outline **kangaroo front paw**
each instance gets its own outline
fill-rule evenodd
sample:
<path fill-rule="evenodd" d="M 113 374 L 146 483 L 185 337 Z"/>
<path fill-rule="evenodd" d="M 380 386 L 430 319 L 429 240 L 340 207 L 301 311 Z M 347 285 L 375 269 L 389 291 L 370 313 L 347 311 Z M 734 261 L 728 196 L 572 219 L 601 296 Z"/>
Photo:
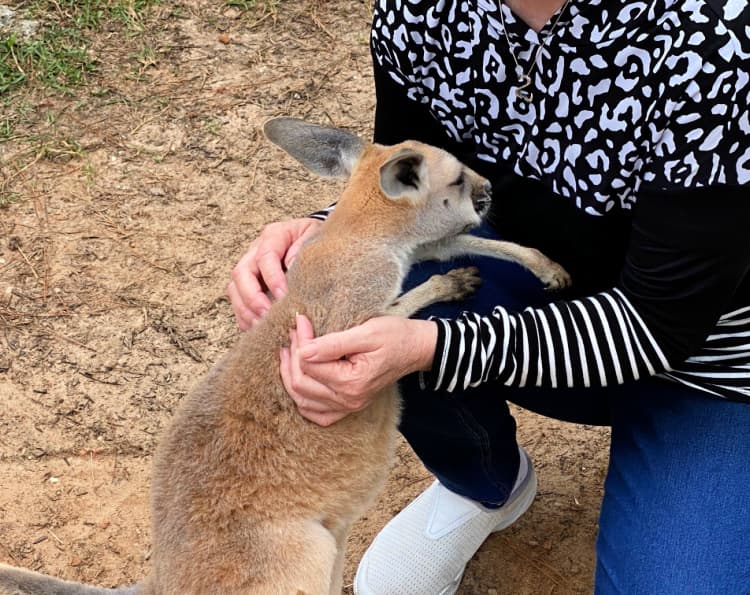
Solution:
<path fill-rule="evenodd" d="M 454 269 L 442 275 L 434 275 L 430 281 L 436 284 L 436 289 L 442 301 L 460 301 L 474 294 L 481 284 L 481 279 L 479 275 L 479 271 L 477 267 L 466 267 Z"/>
<path fill-rule="evenodd" d="M 568 287 L 573 283 L 569 274 L 561 265 L 553 261 L 549 261 L 544 272 L 540 277 L 547 291 L 558 291 Z"/>

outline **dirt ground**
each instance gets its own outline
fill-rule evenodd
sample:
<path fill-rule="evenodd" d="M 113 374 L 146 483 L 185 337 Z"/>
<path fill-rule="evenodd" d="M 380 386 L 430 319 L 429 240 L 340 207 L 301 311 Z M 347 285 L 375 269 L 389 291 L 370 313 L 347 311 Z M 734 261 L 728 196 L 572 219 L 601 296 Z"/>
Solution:
<path fill-rule="evenodd" d="M 148 500 L 151 452 L 175 405 L 238 336 L 224 290 L 232 264 L 265 223 L 310 212 L 330 202 L 339 186 L 313 178 L 263 140 L 258 125 L 271 115 L 292 115 L 348 128 L 369 136 L 374 103 L 368 49 L 369 1 L 282 2 L 248 13 L 221 2 L 182 1 L 157 6 L 151 25 L 138 40 L 103 33 L 93 44 L 101 69 L 72 97 L 39 96 L 19 138 L 0 145 L 1 182 L 20 198 L 0 213 L 0 561 L 73 579 L 110 586 L 136 581 L 147 572 L 150 547 Z M 513 527 L 490 538 L 467 568 L 461 595 L 573 594 L 591 592 L 597 517 L 606 465 L 609 436 L 605 429 L 558 423 L 518 409 L 520 442 L 531 452 L 539 477 L 539 495 L 529 512 Z M 345 582 L 348 594 L 359 557 L 379 529 L 432 480 L 406 445 L 401 443 L 385 494 L 352 533 Z M 49 139 L 44 152 L 29 152 L 29 136 Z"/>

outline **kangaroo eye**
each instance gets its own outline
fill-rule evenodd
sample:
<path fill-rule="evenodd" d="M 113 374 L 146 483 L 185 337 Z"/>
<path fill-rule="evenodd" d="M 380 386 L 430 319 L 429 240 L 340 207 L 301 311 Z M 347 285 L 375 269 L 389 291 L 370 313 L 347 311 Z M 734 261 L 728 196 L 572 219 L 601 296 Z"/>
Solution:
<path fill-rule="evenodd" d="M 462 172 L 454 182 L 449 185 L 454 186 L 463 186 L 463 185 L 465 181 L 464 173 Z"/>

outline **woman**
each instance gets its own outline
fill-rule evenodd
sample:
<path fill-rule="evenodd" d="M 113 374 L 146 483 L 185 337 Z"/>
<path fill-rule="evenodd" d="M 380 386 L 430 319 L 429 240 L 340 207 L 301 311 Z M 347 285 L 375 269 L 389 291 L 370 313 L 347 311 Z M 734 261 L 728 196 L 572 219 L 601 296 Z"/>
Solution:
<path fill-rule="evenodd" d="M 515 424 L 505 401 L 563 420 L 612 426 L 611 457 L 600 518 L 595 585 L 597 593 L 750 593 L 750 333 L 750 8 L 741 0 L 625 0 L 494 0 L 443 2 L 380 0 L 374 11 L 372 46 L 377 98 L 374 141 L 389 144 L 412 138 L 444 147 L 493 182 L 491 222 L 477 232 L 536 247 L 568 268 L 575 282 L 572 293 L 547 296 L 531 276 L 509 263 L 478 259 L 484 283 L 479 293 L 465 303 L 436 305 L 417 320 L 377 318 L 348 331 L 313 339 L 308 321 L 301 319 L 291 349 L 282 353 L 282 377 L 304 416 L 325 426 L 366 405 L 377 388 L 400 379 L 404 403 L 401 431 L 438 480 L 382 530 L 361 561 L 354 587 L 358 595 L 455 593 L 465 565 L 488 534 L 514 522 L 532 502 L 537 484 L 529 458 L 515 443 Z M 236 267 L 228 290 L 241 327 L 253 325 L 270 305 L 262 289 L 284 294 L 283 267 L 319 224 L 312 218 L 268 226 Z M 413 270 L 406 285 L 414 285 L 443 266 L 430 262 Z"/>

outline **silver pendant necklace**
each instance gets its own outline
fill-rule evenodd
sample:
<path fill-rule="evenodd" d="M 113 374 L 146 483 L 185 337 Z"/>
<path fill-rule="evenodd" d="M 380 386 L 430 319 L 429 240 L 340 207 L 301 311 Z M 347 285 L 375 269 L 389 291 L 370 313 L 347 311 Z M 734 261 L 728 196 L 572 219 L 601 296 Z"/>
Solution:
<path fill-rule="evenodd" d="M 559 21 L 571 0 L 566 0 L 545 37 L 540 43 L 534 55 L 530 68 L 524 73 L 515 55 L 514 49 L 507 32 L 503 11 L 503 3 L 499 6 L 501 23 L 503 28 L 503 32 L 507 42 L 511 56 L 515 64 L 518 81 L 518 85 L 514 91 L 516 97 L 521 100 L 527 102 L 533 101 L 533 95 L 532 91 L 528 89 L 532 83 L 531 75 L 536 67 L 540 53 L 553 33 Z"/>

